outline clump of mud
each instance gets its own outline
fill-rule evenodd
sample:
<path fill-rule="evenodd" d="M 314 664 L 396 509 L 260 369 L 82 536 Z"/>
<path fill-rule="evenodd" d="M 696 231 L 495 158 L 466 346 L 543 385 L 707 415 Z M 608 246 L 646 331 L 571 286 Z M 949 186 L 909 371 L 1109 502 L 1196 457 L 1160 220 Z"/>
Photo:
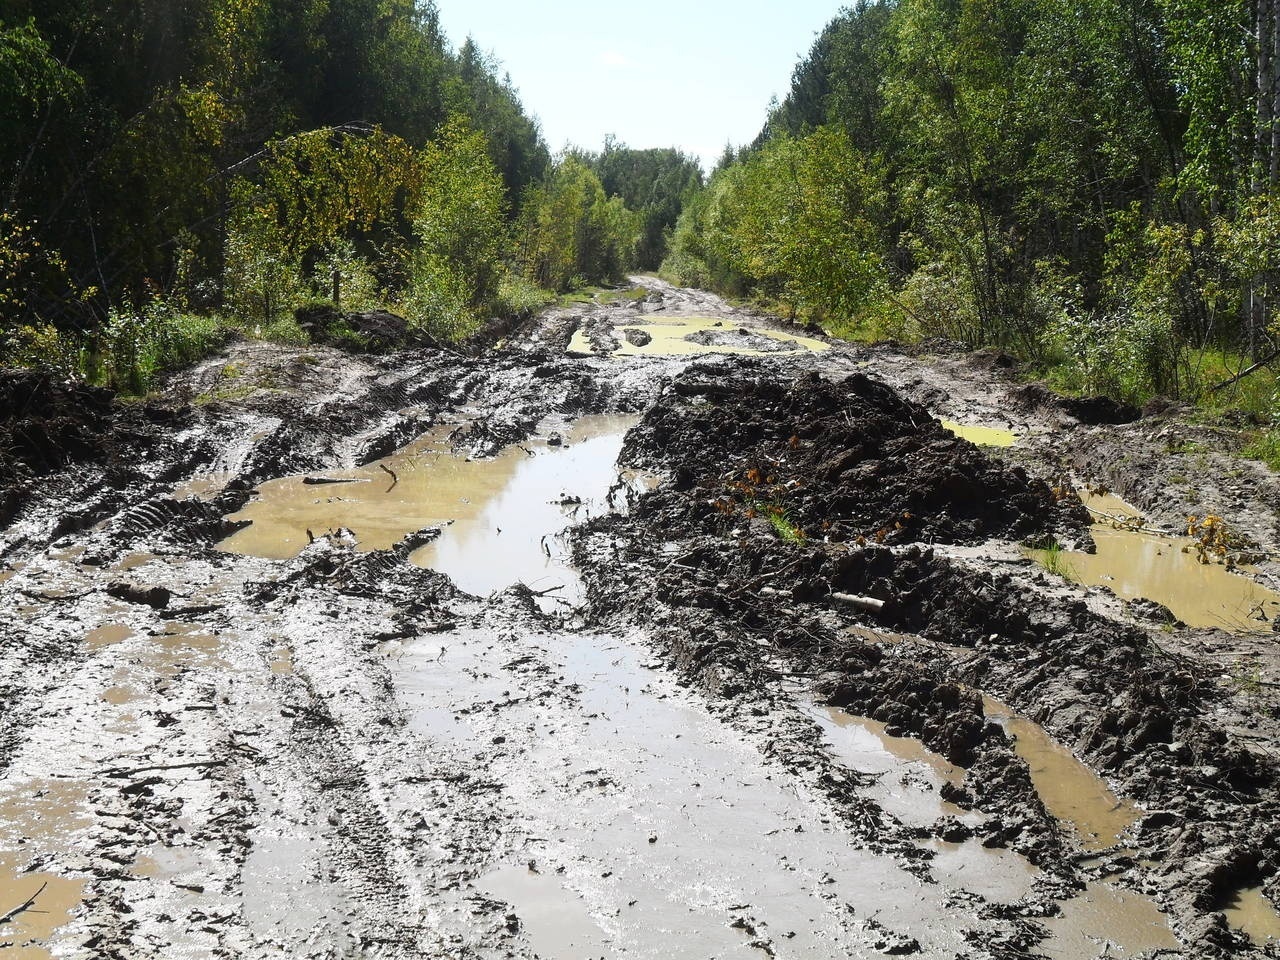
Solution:
<path fill-rule="evenodd" d="M 10 481 L 20 475 L 40 475 L 53 471 L 74 460 L 88 459 L 100 453 L 102 434 L 110 416 L 113 394 L 109 390 L 61 381 L 46 373 L 24 369 L 0 370 L 0 428 L 8 440 L 0 454 L 0 480 Z"/>
<path fill-rule="evenodd" d="M 810 373 L 790 384 L 760 365 L 738 361 L 731 366 L 699 365 L 682 375 L 629 436 L 622 458 L 637 465 L 674 468 L 676 490 L 697 490 L 698 497 L 647 500 L 648 514 L 667 509 L 690 514 L 721 534 L 748 520 L 759 519 L 787 533 L 834 542 L 869 541 L 888 544 L 918 542 L 973 543 L 995 536 L 1022 538 L 1065 524 L 1084 526 L 1090 519 L 1078 501 L 1060 502 L 1047 484 L 987 456 L 978 447 L 949 433 L 924 408 L 905 400 L 886 385 L 858 373 L 836 384 Z"/>
<path fill-rule="evenodd" d="M 174 423 L 180 415 L 146 405 L 121 411 L 114 403 L 114 393 L 107 389 L 65 381 L 46 372 L 24 369 L 0 370 L 0 465 L 0 530 L 12 522 L 38 487 L 36 481 L 74 464 L 95 463 L 129 471 L 133 456 L 125 453 L 146 446 L 156 423 Z"/>

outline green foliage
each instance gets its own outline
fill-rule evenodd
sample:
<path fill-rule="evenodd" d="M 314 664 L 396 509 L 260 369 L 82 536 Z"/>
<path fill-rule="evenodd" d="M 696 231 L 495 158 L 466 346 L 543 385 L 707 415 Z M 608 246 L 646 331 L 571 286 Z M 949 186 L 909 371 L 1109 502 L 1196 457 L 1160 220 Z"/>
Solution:
<path fill-rule="evenodd" d="M 875 174 L 839 131 L 824 127 L 802 139 L 780 138 L 771 141 L 744 163 L 717 174 L 704 202 L 690 205 L 676 228 L 671 255 L 663 267 L 665 274 L 685 283 L 734 279 L 719 286 L 732 288 L 746 285 L 791 305 L 792 310 L 819 316 L 851 316 L 868 303 L 886 279 L 877 224 L 883 217 L 883 197 Z"/>
<path fill-rule="evenodd" d="M 1140 400 L 1158 393 L 1194 398 L 1207 386 L 1206 359 L 1216 351 L 1258 357 L 1271 347 L 1280 280 L 1280 105 L 1273 11 L 1237 0 L 1215 5 L 1199 0 L 965 0 L 905 0 L 887 5 L 860 0 L 830 22 L 794 72 L 790 92 L 770 112 L 758 139 L 745 151 L 728 150 L 705 189 L 685 201 L 662 272 L 667 279 L 782 303 L 850 336 L 944 337 L 972 347 L 995 344 L 1054 372 L 1064 386 Z"/>
<path fill-rule="evenodd" d="M 667 250 L 669 233 L 675 226 L 685 204 L 702 187 L 702 174 L 698 161 L 674 149 L 633 150 L 611 138 L 607 138 L 602 153 L 578 157 L 596 173 L 607 196 L 620 198 L 627 209 L 638 213 L 639 227 L 635 243 L 632 267 L 642 270 L 653 270 L 659 267 Z"/>
<path fill-rule="evenodd" d="M 464 117 L 455 116 L 444 125 L 438 138 L 422 152 L 422 188 L 411 212 L 417 245 L 412 255 L 411 282 L 405 302 L 420 305 L 436 303 L 450 315 L 447 325 L 458 326 L 464 313 L 477 315 L 494 304 L 502 274 L 501 256 L 506 246 L 508 229 L 505 217 L 505 189 L 500 176 L 488 153 L 484 135 L 472 130 Z M 415 308 L 409 318 L 426 323 L 434 322 Z"/>
<path fill-rule="evenodd" d="M 519 258 L 527 275 L 539 286 L 561 293 L 588 285 L 620 280 L 627 269 L 634 266 L 641 226 L 639 213 L 627 209 L 620 197 L 608 198 L 598 177 L 585 163 L 571 154 L 560 159 L 546 183 L 528 190 L 523 198 L 516 228 Z"/>
<path fill-rule="evenodd" d="M 239 177 L 231 186 L 232 205 L 224 255 L 224 287 L 229 308 L 241 317 L 269 326 L 309 296 L 330 294 L 336 275 L 340 301 L 353 308 L 371 306 L 379 300 L 376 264 L 356 252 L 361 248 L 375 251 L 400 239 L 399 229 L 407 205 L 416 201 L 426 188 L 427 171 L 415 151 L 400 139 L 376 129 L 354 134 L 329 130 L 316 130 L 272 144 L 255 177 Z"/>
<path fill-rule="evenodd" d="M 1241 455 L 1246 458 L 1260 461 L 1274 471 L 1280 471 L 1280 428 L 1273 428 L 1259 434 L 1244 446 L 1241 451 Z"/>
<path fill-rule="evenodd" d="M 123 309 L 112 312 L 95 345 L 95 370 L 89 371 L 92 379 L 98 379 L 115 389 L 125 393 L 139 395 L 151 390 L 160 374 L 194 363 L 218 349 L 226 342 L 228 331 L 216 317 L 184 314 L 162 300 L 155 300 L 142 310 Z"/>
<path fill-rule="evenodd" d="M 523 276 L 512 272 L 505 272 L 499 285 L 495 311 L 498 316 L 517 318 L 526 318 L 542 308 L 554 302 L 556 298 L 553 292 L 539 287 Z"/>
<path fill-rule="evenodd" d="M 67 329 L 103 321 L 113 304 L 144 301 L 178 281 L 179 255 L 186 255 L 186 284 L 201 291 L 201 307 L 246 310 L 272 324 L 276 312 L 313 285 L 319 288 L 318 262 L 342 252 L 347 241 L 368 265 L 381 256 L 375 248 L 411 237 L 403 206 L 414 187 L 392 168 L 406 157 L 391 146 L 427 143 L 451 112 L 466 115 L 481 134 L 508 190 L 515 192 L 542 178 L 550 162 L 534 121 L 526 115 L 509 81 L 497 79 L 497 64 L 477 55 L 472 44 L 453 54 L 431 3 L 412 0 L 158 0 L 152 3 L 90 4 L 76 0 L 13 0 L 0 8 L 0 115 L 7 132 L 0 149 L 0 210 L 28 227 L 43 250 L 59 249 L 65 270 L 28 270 L 16 280 L 0 274 L 0 293 L 21 303 L 13 324 L 41 317 Z M 271 208 L 256 218 L 243 208 L 225 216 L 226 206 L 260 193 Z M 290 277 L 271 287 L 262 280 L 261 261 L 276 256 Z M 339 138 L 332 129 L 371 129 L 381 123 L 386 134 Z M 235 281 L 243 273 L 257 289 L 242 295 Z M 373 271 L 379 288 L 404 280 Z M 351 295 L 368 298 L 358 282 Z M 343 194 L 355 184 L 360 196 Z"/>

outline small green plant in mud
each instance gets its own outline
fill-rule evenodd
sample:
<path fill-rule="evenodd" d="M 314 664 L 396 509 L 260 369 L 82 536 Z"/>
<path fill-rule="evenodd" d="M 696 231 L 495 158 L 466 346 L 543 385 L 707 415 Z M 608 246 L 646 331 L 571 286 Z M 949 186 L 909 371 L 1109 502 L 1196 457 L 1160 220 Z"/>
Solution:
<path fill-rule="evenodd" d="M 803 530 L 791 522 L 784 507 L 775 504 L 764 506 L 760 510 L 773 528 L 778 537 L 785 542 L 795 544 L 805 543 L 806 538 Z"/>
<path fill-rule="evenodd" d="M 1077 580 L 1076 572 L 1067 558 L 1067 553 L 1060 543 L 1051 536 L 1038 543 L 1028 543 L 1025 548 L 1028 555 L 1039 562 L 1044 569 L 1049 573 L 1067 580 Z"/>

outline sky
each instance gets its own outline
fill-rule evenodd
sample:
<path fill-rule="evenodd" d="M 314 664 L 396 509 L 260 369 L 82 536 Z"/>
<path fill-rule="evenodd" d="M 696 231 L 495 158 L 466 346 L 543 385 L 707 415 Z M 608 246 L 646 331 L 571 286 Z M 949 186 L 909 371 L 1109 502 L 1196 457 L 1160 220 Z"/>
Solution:
<path fill-rule="evenodd" d="M 519 92 L 526 111 L 539 118 L 546 141 L 554 152 L 569 144 L 598 150 L 609 133 L 632 148 L 677 147 L 700 158 L 709 171 L 728 143 L 739 145 L 752 141 L 763 124 L 771 97 L 785 98 L 794 66 L 809 50 L 818 33 L 843 6 L 838 0 L 791 0 L 761 3 L 741 0 L 659 0 L 622 4 L 583 0 L 437 0 L 442 26 L 456 49 L 471 35 L 481 49 L 497 58 Z"/>

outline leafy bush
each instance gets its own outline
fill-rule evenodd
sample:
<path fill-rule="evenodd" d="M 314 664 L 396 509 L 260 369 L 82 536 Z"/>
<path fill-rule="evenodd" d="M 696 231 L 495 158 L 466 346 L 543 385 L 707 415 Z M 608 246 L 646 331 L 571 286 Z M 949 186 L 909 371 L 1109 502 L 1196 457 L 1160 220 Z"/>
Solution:
<path fill-rule="evenodd" d="M 226 342 L 229 332 L 217 317 L 179 312 L 162 300 L 155 300 L 144 309 L 122 308 L 111 312 L 98 337 L 98 349 L 101 353 L 101 366 L 98 371 L 90 371 L 91 379 L 100 379 L 121 392 L 141 395 L 152 388 L 159 374 L 192 364 L 220 348 Z"/>
<path fill-rule="evenodd" d="M 495 310 L 498 315 L 506 317 L 522 317 L 527 316 L 555 301 L 555 294 L 538 286 L 519 274 L 507 270 L 499 285 Z"/>

